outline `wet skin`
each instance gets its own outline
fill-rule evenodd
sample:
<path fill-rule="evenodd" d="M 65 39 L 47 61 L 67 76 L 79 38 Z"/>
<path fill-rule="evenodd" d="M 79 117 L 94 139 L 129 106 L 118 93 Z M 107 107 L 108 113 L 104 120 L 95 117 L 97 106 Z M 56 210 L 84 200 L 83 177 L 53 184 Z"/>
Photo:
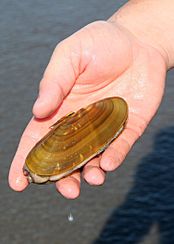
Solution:
<path fill-rule="evenodd" d="M 129 115 L 127 124 L 124 131 L 117 140 L 113 141 L 111 145 L 100 156 L 93 159 L 84 166 L 82 174 L 78 171 L 67 177 L 56 182 L 56 188 L 64 197 L 72 199 L 78 197 L 80 193 L 80 187 L 81 175 L 90 185 L 100 185 L 104 183 L 106 172 L 114 170 L 121 164 L 132 146 L 142 133 L 156 112 L 160 104 L 164 89 L 164 83 L 166 72 L 166 66 L 165 61 L 161 54 L 157 50 L 136 38 L 127 30 L 119 25 L 103 21 L 97 21 L 85 27 L 57 45 L 45 72 L 40 84 L 39 96 L 33 108 L 34 116 L 29 123 L 22 136 L 15 156 L 12 163 L 9 175 L 9 183 L 12 188 L 17 191 L 22 191 L 28 186 L 28 182 L 23 173 L 23 166 L 27 155 L 30 150 L 48 131 L 50 126 L 56 122 L 61 117 L 71 111 L 74 111 L 106 96 L 118 96 L 122 97 L 127 101 L 129 108 Z"/>

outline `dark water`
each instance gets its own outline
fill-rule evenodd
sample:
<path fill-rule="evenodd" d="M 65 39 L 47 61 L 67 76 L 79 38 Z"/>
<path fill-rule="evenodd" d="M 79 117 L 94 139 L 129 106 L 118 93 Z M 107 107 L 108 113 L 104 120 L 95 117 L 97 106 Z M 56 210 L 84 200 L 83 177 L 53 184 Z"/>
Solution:
<path fill-rule="evenodd" d="M 126 243 L 161 244 L 174 244 L 174 152 L 173 148 L 174 142 L 174 127 L 172 118 L 174 117 L 174 87 L 173 83 L 174 77 L 174 72 L 168 73 L 165 97 L 158 113 L 144 135 L 134 147 L 122 166 L 116 172 L 108 174 L 106 184 L 101 187 L 91 187 L 83 182 L 80 199 L 69 201 L 56 193 L 54 185 L 44 186 L 31 186 L 22 193 L 13 192 L 8 186 L 7 179 L 8 170 L 20 136 L 31 115 L 31 108 L 37 93 L 38 84 L 50 56 L 56 43 L 88 23 L 97 19 L 105 19 L 113 13 L 113 11 L 126 1 L 103 0 L 87 1 L 73 0 L 59 1 L 51 0 L 47 1 L 41 0 L 22 1 L 18 0 L 1 0 L 0 13 L 0 97 L 1 101 L 0 112 L 0 160 L 1 164 L 0 177 L 0 244 L 12 243 L 65 244 L 87 244 L 110 243 L 122 244 Z M 68 222 L 68 215 L 71 211 L 74 217 L 74 222 Z"/>

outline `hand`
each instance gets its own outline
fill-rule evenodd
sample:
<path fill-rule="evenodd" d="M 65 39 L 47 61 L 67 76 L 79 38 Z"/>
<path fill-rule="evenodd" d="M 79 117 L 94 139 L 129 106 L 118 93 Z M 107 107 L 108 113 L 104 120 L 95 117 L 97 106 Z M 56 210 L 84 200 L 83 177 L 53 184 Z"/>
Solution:
<path fill-rule="evenodd" d="M 165 63 L 163 58 L 159 52 L 136 38 L 127 30 L 110 22 L 98 21 L 88 25 L 73 35 L 61 42 L 56 48 L 47 67 L 40 85 L 40 89 L 38 98 L 33 108 L 33 112 L 35 116 L 29 123 L 23 134 L 9 173 L 9 184 L 14 190 L 21 191 L 29 184 L 22 171 L 26 156 L 30 150 L 48 131 L 50 126 L 56 122 L 61 117 L 71 111 L 76 110 L 100 99 L 111 96 L 118 96 L 122 97 L 127 101 L 129 108 L 129 118 L 125 130 L 100 156 L 93 159 L 84 166 L 82 175 L 87 182 L 92 185 L 98 185 L 103 184 L 106 172 L 114 170 L 122 163 L 125 157 L 135 142 L 143 132 L 147 125 L 154 115 L 160 103 L 163 94 L 166 69 Z M 77 171 L 71 175 L 56 182 L 56 187 L 61 194 L 68 198 L 76 198 L 80 192 L 80 172 Z"/>

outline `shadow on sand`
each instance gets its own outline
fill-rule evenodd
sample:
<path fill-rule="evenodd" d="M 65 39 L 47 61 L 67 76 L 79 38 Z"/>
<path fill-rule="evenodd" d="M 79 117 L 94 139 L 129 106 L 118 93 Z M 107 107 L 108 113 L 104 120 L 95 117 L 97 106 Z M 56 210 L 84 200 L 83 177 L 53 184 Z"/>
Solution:
<path fill-rule="evenodd" d="M 135 181 L 133 186 L 122 205 L 114 211 L 106 223 L 97 240 L 92 243 L 94 244 L 108 243 L 121 244 L 133 243 L 132 244 L 140 243 L 150 231 L 153 226 L 157 226 L 159 234 L 159 244 L 174 244 L 174 127 L 168 127 L 161 131 L 155 136 L 154 147 L 151 153 L 142 159 L 135 174 Z"/>

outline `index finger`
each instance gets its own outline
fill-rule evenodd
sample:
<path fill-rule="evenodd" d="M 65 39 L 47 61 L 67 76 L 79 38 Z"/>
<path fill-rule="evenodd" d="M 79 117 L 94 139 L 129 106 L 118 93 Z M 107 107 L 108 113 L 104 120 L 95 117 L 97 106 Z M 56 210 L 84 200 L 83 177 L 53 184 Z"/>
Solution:
<path fill-rule="evenodd" d="M 23 171 L 23 166 L 25 162 L 25 160 L 29 152 L 32 148 L 41 138 L 45 133 L 47 129 L 45 128 L 49 128 L 48 123 L 48 121 L 40 122 L 33 118 L 29 123 L 22 136 L 17 150 L 11 165 L 9 173 L 9 184 L 12 189 L 16 191 L 22 191 L 27 187 L 28 183 L 27 178 L 24 176 Z"/>

